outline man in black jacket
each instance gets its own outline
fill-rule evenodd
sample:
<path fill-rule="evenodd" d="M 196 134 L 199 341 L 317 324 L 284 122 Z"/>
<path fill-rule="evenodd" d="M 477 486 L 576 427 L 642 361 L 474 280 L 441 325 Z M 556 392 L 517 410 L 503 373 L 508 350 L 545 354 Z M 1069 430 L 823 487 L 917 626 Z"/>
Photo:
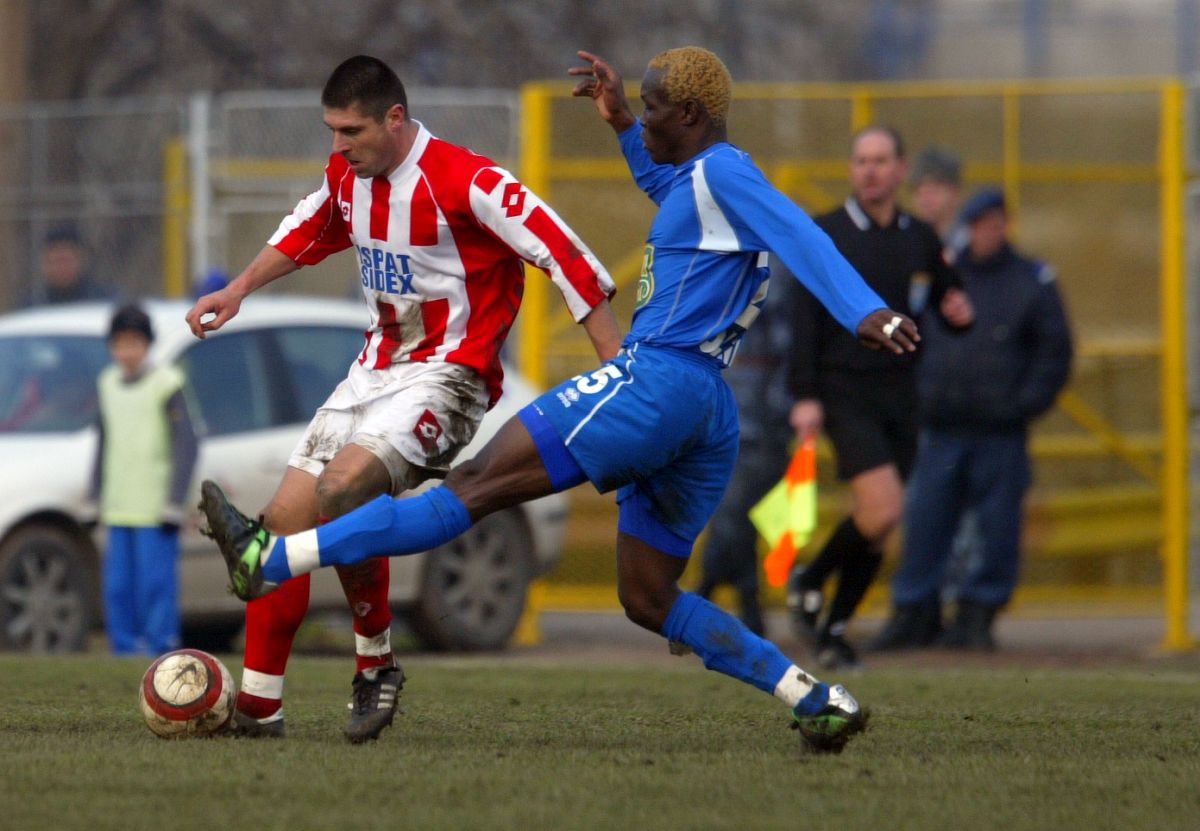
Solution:
<path fill-rule="evenodd" d="M 902 519 L 904 482 L 911 468 L 917 444 L 916 396 L 912 352 L 901 356 L 862 349 L 853 337 L 842 330 L 809 292 L 801 287 L 795 293 L 793 320 L 795 331 L 788 382 L 795 402 L 789 419 L 800 440 L 824 428 L 835 447 L 838 477 L 848 482 L 854 506 L 810 564 L 790 575 L 787 603 L 797 634 L 815 641 L 817 663 L 826 668 L 857 665 L 857 655 L 844 637 L 848 622 L 880 569 L 884 541 Z M 929 307 L 950 327 L 970 326 L 972 307 L 956 273 L 944 263 L 941 243 L 933 228 L 902 210 L 896 199 L 908 170 L 901 136 L 892 128 L 876 125 L 859 130 L 851 141 L 850 174 L 852 194 L 840 209 L 815 218 L 842 254 L 890 307 L 914 317 Z M 822 618 L 824 584 L 835 571 L 839 574 L 837 592 Z"/>
<path fill-rule="evenodd" d="M 1027 446 L 1028 424 L 1050 408 L 1068 379 L 1072 350 L 1069 328 L 1051 268 L 1017 253 L 1008 242 L 1005 199 L 998 189 L 986 188 L 976 193 L 963 208 L 963 219 L 970 232 L 969 247 L 957 263 L 977 315 L 973 329 L 953 334 L 938 320 L 922 321 L 922 357 L 917 374 L 921 428 L 917 461 L 910 480 L 905 515 L 905 542 L 902 562 L 893 580 L 894 615 L 871 648 L 893 649 L 923 645 L 941 614 L 939 594 L 959 520 L 967 509 L 975 510 L 983 543 L 981 561 L 969 567 L 959 598 L 956 619 L 942 640 L 945 646 L 983 650 L 994 649 L 991 628 L 995 613 L 1009 601 L 1017 583 L 1023 498 L 1032 478 Z"/>

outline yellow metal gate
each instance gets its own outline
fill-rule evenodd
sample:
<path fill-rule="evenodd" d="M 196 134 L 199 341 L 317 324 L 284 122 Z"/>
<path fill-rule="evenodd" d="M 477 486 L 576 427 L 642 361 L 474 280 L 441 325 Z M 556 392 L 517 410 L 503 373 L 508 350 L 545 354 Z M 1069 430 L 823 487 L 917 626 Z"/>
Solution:
<path fill-rule="evenodd" d="M 1017 603 L 1047 600 L 1132 609 L 1161 603 L 1166 617 L 1166 646 L 1178 648 L 1188 644 L 1188 442 L 1184 291 L 1185 87 L 1173 79 L 847 85 L 737 84 L 730 120 L 732 141 L 750 152 L 772 181 L 812 214 L 836 206 L 845 196 L 847 137 L 858 127 L 879 121 L 899 128 L 912 152 L 936 143 L 963 155 L 967 189 L 987 183 L 1005 188 L 1021 248 L 1056 266 L 1079 350 L 1071 385 L 1033 434 L 1036 470 L 1026 534 L 1027 559 Z M 605 261 L 622 289 L 614 305 L 627 322 L 653 205 L 632 184 L 611 131 L 598 120 L 589 101 L 571 99 L 567 82 L 529 84 L 523 89 L 521 177 L 552 204 Z M 615 604 L 612 558 L 615 513 L 609 501 L 580 490 L 576 495 L 568 558 L 542 588 L 540 596 L 553 605 Z M 547 282 L 532 276 L 519 322 L 519 358 L 526 375 L 547 385 L 594 364 L 587 341 L 563 313 Z M 826 513 L 836 511 L 836 486 L 825 477 Z"/>

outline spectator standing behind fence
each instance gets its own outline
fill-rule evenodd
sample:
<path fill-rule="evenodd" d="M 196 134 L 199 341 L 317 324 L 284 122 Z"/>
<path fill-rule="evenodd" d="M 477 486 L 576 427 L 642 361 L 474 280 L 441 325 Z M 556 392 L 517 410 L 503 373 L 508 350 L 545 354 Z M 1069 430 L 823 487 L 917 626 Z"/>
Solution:
<path fill-rule="evenodd" d="M 185 515 L 182 509 L 197 457 L 197 440 L 182 391 L 183 377 L 178 368 L 153 366 L 147 358 L 154 335 L 148 315 L 137 305 L 126 305 L 114 312 L 107 341 L 114 361 L 99 375 L 100 429 L 92 480 L 92 497 L 98 498 L 99 518 L 107 527 L 108 546 L 103 566 L 103 594 L 107 632 L 114 654 L 161 653 L 177 647 L 180 641 L 177 583 L 178 532 Z"/>
<path fill-rule="evenodd" d="M 847 625 L 881 566 L 883 544 L 903 516 L 903 482 L 911 469 L 917 443 L 916 396 L 912 356 L 862 350 L 852 335 L 838 331 L 832 319 L 801 286 L 794 312 L 796 338 L 788 381 L 796 402 L 789 418 L 801 441 L 824 427 L 836 451 L 838 476 L 849 483 L 853 507 L 809 565 L 795 569 L 788 582 L 788 608 L 797 634 L 814 642 L 818 664 L 826 668 L 858 664 L 856 652 L 844 638 Z M 907 171 L 902 139 L 894 129 L 876 125 L 859 130 L 851 141 L 850 173 L 852 194 L 841 208 L 815 219 L 841 252 L 890 307 L 912 316 L 934 307 L 950 327 L 967 327 L 972 321 L 972 308 L 956 274 L 943 260 L 941 244 L 933 228 L 899 209 L 897 193 Z M 820 616 L 824 605 L 823 585 L 835 571 L 839 574 L 837 590 L 822 623 Z"/>
<path fill-rule="evenodd" d="M 912 190 L 912 214 L 936 229 L 943 246 L 943 258 L 952 265 L 968 246 L 968 231 L 960 216 L 962 201 L 962 165 L 960 157 L 949 149 L 933 145 L 922 150 L 914 159 L 909 180 Z M 974 513 L 969 511 L 963 517 L 956 536 L 952 560 L 943 589 L 946 594 L 956 593 L 961 582 L 960 577 L 967 564 L 979 556 L 981 545 Z M 931 642 L 941 632 L 931 632 L 929 636 Z"/>
<path fill-rule="evenodd" d="M 112 286 L 100 281 L 91 273 L 89 252 L 78 231 L 74 227 L 65 226 L 51 231 L 44 239 L 40 257 L 40 273 L 20 303 L 21 307 L 60 304 L 88 300 L 115 300 L 120 293 Z"/>
<path fill-rule="evenodd" d="M 968 244 L 967 231 L 959 216 L 962 196 L 962 165 L 958 156 L 953 152 L 939 146 L 929 146 L 921 151 L 914 159 L 909 180 L 912 188 L 912 211 L 915 216 L 933 227 L 942 241 L 945 259 L 952 264 Z"/>
<path fill-rule="evenodd" d="M 739 595 L 741 620 L 756 636 L 765 632 L 759 600 L 758 563 L 758 535 L 747 513 L 786 472 L 789 461 L 788 447 L 793 435 L 788 420 L 791 402 L 786 385 L 787 356 L 792 347 L 792 327 L 789 319 L 790 295 L 797 280 L 776 258 L 772 258 L 770 291 L 755 325 L 748 329 L 725 376 L 737 403 L 740 426 L 737 460 L 724 496 L 712 519 L 702 557 L 702 577 L 697 593 L 708 600 L 718 585 L 729 584 Z"/>
<path fill-rule="evenodd" d="M 983 556 L 966 571 L 953 623 L 941 640 L 946 647 L 993 650 L 992 624 L 996 614 L 1010 600 L 1018 580 L 1023 497 L 1032 479 L 1026 438 L 1030 422 L 1049 409 L 1068 379 L 1072 352 L 1070 331 L 1051 267 L 1015 252 L 1008 239 L 1008 222 L 1003 193 L 991 187 L 974 194 L 964 207 L 963 220 L 969 230 L 969 246 L 960 259 L 960 269 L 975 309 L 976 323 L 969 332 L 952 334 L 940 321 L 928 320 L 923 325 L 922 359 L 917 370 L 921 427 L 917 460 L 908 491 L 903 559 L 893 581 L 894 614 L 871 648 L 896 649 L 927 644 L 941 617 L 939 594 L 960 519 L 966 510 L 975 511 Z"/>

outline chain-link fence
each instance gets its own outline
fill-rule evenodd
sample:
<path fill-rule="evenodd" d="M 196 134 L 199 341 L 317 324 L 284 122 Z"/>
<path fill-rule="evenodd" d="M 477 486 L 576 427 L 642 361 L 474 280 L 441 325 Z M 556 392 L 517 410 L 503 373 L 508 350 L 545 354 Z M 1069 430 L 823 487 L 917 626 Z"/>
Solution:
<path fill-rule="evenodd" d="M 291 210 L 299 199 L 316 189 L 330 151 L 330 132 L 323 124 L 318 90 L 281 93 L 259 92 L 222 95 L 211 100 L 208 193 L 192 188 L 208 206 L 209 230 L 194 227 L 193 254 L 198 263 L 195 271 L 204 272 L 206 264 L 236 268 L 254 256 L 277 226 L 282 214 Z M 518 98 L 512 90 L 434 90 L 410 99 L 410 115 L 424 124 L 433 134 L 487 156 L 502 165 L 513 166 L 518 154 Z M 358 283 L 350 279 L 350 268 L 338 258 L 290 277 L 286 290 L 328 294 L 352 293 L 358 296 Z"/>
<path fill-rule="evenodd" d="M 0 303 L 10 308 L 39 295 L 39 251 L 47 234 L 69 227 L 79 234 L 90 253 L 90 269 L 94 276 L 132 295 L 157 292 L 163 277 L 163 225 L 168 213 L 165 200 L 164 153 L 171 139 L 185 131 L 185 110 L 177 99 L 154 98 L 36 104 L 0 110 L 0 219 Z"/>
<path fill-rule="evenodd" d="M 42 294 L 39 253 L 47 233 L 73 228 L 88 246 L 91 275 L 132 297 L 184 293 L 212 267 L 235 273 L 256 254 L 287 211 L 318 186 L 330 148 L 329 132 L 323 125 L 318 90 L 231 93 L 217 96 L 67 102 L 0 109 L 0 242 L 6 254 L 0 264 L 0 305 L 10 309 Z M 413 96 L 410 112 L 435 134 L 512 166 L 518 157 L 518 97 L 513 91 L 440 89 Z M 356 292 L 348 267 L 336 257 L 331 263 L 306 270 L 272 290 L 332 294 Z"/>

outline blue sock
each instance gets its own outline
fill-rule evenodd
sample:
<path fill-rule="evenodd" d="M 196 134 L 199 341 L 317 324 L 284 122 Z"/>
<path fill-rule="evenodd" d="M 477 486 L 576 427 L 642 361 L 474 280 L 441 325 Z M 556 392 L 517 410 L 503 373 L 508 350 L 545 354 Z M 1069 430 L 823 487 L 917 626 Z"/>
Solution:
<path fill-rule="evenodd" d="M 380 496 L 349 513 L 320 526 L 316 531 L 321 566 L 356 564 L 373 557 L 406 555 L 428 550 L 451 540 L 470 528 L 473 523 L 464 504 L 449 488 L 442 485 L 415 496 L 399 499 Z M 263 566 L 263 578 L 273 582 L 281 582 L 292 576 L 287 559 L 286 536 L 278 539 L 274 550 Z"/>
<path fill-rule="evenodd" d="M 754 634 L 737 619 L 710 602 L 693 593 L 682 592 L 672 607 L 664 624 L 662 634 L 670 640 L 685 643 L 701 658 L 706 668 L 734 677 L 771 694 L 792 663 L 774 644 Z"/>
<path fill-rule="evenodd" d="M 829 685 L 819 682 L 814 685 L 812 690 L 793 707 L 793 712 L 800 716 L 815 715 L 829 702 Z"/>

